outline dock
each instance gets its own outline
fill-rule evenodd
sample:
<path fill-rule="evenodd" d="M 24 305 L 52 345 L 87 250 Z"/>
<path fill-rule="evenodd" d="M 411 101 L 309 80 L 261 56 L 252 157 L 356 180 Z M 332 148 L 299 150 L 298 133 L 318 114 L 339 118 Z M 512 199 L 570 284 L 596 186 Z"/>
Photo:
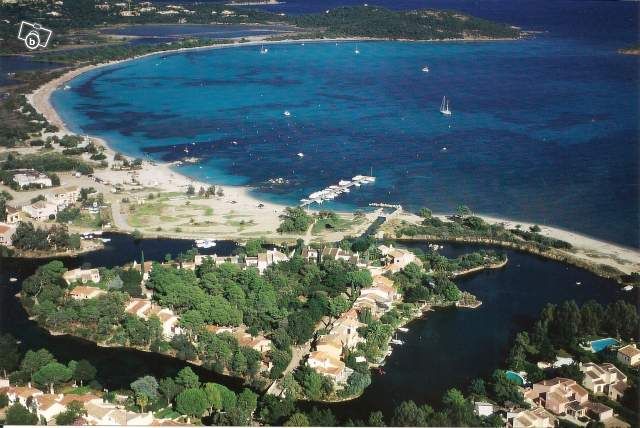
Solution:
<path fill-rule="evenodd" d="M 300 204 L 301 208 L 307 206 L 313 203 L 321 204 L 325 201 L 333 200 L 340 195 L 345 193 L 349 193 L 351 188 L 356 187 L 375 182 L 375 176 L 356 175 L 350 180 L 340 180 L 338 184 L 329 186 L 319 191 L 311 193 L 307 198 L 301 199 Z"/>

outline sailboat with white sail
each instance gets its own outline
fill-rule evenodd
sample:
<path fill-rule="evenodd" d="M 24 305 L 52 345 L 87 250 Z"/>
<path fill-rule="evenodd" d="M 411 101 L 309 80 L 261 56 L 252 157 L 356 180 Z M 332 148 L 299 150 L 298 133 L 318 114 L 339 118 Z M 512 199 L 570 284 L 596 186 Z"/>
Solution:
<path fill-rule="evenodd" d="M 449 100 L 444 96 L 441 104 L 440 111 L 443 115 L 447 116 L 451 116 L 453 114 L 452 113 L 449 107 Z"/>
<path fill-rule="evenodd" d="M 260 54 L 266 54 L 268 51 L 268 49 L 263 46 L 265 45 L 262 45 L 260 50 Z"/>

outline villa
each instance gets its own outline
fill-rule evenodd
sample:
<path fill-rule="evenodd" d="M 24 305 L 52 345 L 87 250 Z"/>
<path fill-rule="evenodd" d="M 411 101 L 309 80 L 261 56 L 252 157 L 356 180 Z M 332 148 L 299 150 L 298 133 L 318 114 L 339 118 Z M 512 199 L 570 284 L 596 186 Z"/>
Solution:
<path fill-rule="evenodd" d="M 101 400 L 93 400 L 85 404 L 85 408 L 87 412 L 86 421 L 92 425 L 117 425 L 146 426 L 150 425 L 155 421 L 151 412 L 145 413 L 140 413 L 132 412 L 109 403 L 105 403 Z"/>
<path fill-rule="evenodd" d="M 60 401 L 63 395 L 61 394 L 45 394 L 35 398 L 36 403 L 37 407 L 37 414 L 40 418 L 44 418 L 48 424 L 54 422 L 56 416 L 61 413 L 67 410 L 67 406 L 61 403 Z"/>
<path fill-rule="evenodd" d="M 494 412 L 494 406 L 492 403 L 475 401 L 477 402 L 474 402 L 474 413 L 479 416 L 489 416 L 493 414 Z"/>
<path fill-rule="evenodd" d="M 21 210 L 26 213 L 32 218 L 39 221 L 47 220 L 53 217 L 55 217 L 58 211 L 58 207 L 56 204 L 40 200 L 32 204 L 23 206 Z"/>
<path fill-rule="evenodd" d="M 587 415 L 591 418 L 598 421 L 602 422 L 614 417 L 613 409 L 603 404 L 590 401 L 584 404 L 587 409 Z"/>
<path fill-rule="evenodd" d="M 342 260 L 353 264 L 359 267 L 366 267 L 366 262 L 359 257 L 358 253 L 352 253 L 352 252 L 335 247 L 324 247 L 321 253 L 320 257 L 322 261 L 329 259 L 330 260 Z"/>
<path fill-rule="evenodd" d="M 277 250 L 267 250 L 266 252 L 260 253 L 254 257 L 245 257 L 243 263 L 242 260 L 239 256 L 217 256 L 216 254 L 212 255 L 196 255 L 193 262 L 182 263 L 182 269 L 188 269 L 195 270 L 196 266 L 200 266 L 207 258 L 215 264 L 229 263 L 238 265 L 244 268 L 252 267 L 257 268 L 261 275 L 270 265 L 289 260 L 288 256 Z"/>
<path fill-rule="evenodd" d="M 536 407 L 532 409 L 515 412 L 507 412 L 507 421 L 506 428 L 551 428 L 557 425 L 557 418 L 552 415 L 542 407 Z"/>
<path fill-rule="evenodd" d="M 52 187 L 52 180 L 46 175 L 34 170 L 22 170 L 13 176 L 13 181 L 21 188 L 27 188 L 31 186 L 48 187 Z"/>
<path fill-rule="evenodd" d="M 318 262 L 320 259 L 320 253 L 318 249 L 312 248 L 308 246 L 306 246 L 302 249 L 301 253 L 301 257 L 305 260 L 311 262 Z"/>
<path fill-rule="evenodd" d="M 263 335 L 253 336 L 245 331 L 244 328 L 239 328 L 235 330 L 234 335 L 238 341 L 238 344 L 241 346 L 250 348 L 262 354 L 268 352 L 271 348 L 271 342 L 268 338 L 267 340 Z"/>
<path fill-rule="evenodd" d="M 146 319 L 146 315 L 152 307 L 152 303 L 149 299 L 132 298 L 127 305 L 124 311 L 130 314 L 134 315 L 140 318 Z"/>
<path fill-rule="evenodd" d="M 314 351 L 309 354 L 307 362 L 308 366 L 318 372 L 318 373 L 329 377 L 337 383 L 345 383 L 353 370 L 345 366 L 345 363 L 338 358 L 323 351 Z"/>
<path fill-rule="evenodd" d="M 13 387 L 9 386 L 9 387 L 0 388 L 0 394 L 2 393 L 6 394 L 11 404 L 12 403 L 19 403 L 24 406 L 28 405 L 27 404 L 27 400 L 31 398 L 35 398 L 43 395 L 43 392 L 40 390 L 31 386 L 30 382 L 27 387 L 23 387 L 17 386 Z"/>
<path fill-rule="evenodd" d="M 8 246 L 12 246 L 12 238 L 16 230 L 16 226 L 11 224 L 0 223 L 0 245 Z"/>
<path fill-rule="evenodd" d="M 17 208 L 10 206 L 6 206 L 6 223 L 11 224 L 15 224 L 19 222 L 20 220 L 20 216 L 21 210 Z"/>
<path fill-rule="evenodd" d="M 66 272 L 63 274 L 63 278 L 68 285 L 78 281 L 84 284 L 88 282 L 99 283 L 101 278 L 100 274 L 98 269 L 82 269 L 78 268 Z"/>
<path fill-rule="evenodd" d="M 174 336 L 182 333 L 182 329 L 178 325 L 179 321 L 179 317 L 169 308 L 161 308 L 155 305 L 148 311 L 147 316 L 156 315 L 160 319 L 162 326 L 163 334 L 165 338 L 170 339 Z"/>
<path fill-rule="evenodd" d="M 423 265 L 418 258 L 410 251 L 393 247 L 393 246 L 380 245 L 378 248 L 383 256 L 383 260 L 386 270 L 393 273 L 397 272 L 405 268 L 408 264 L 413 263 L 420 265 Z"/>
<path fill-rule="evenodd" d="M 613 400 L 618 400 L 624 393 L 627 388 L 627 376 L 611 363 L 605 363 L 601 365 L 593 363 L 580 364 L 580 369 L 584 375 L 583 385 L 589 390 L 597 394 L 603 394 Z"/>
<path fill-rule="evenodd" d="M 333 334 L 325 335 L 318 338 L 316 345 L 316 350 L 338 358 L 342 355 L 343 344 L 340 338 Z"/>
<path fill-rule="evenodd" d="M 640 364 L 640 350 L 638 350 L 635 344 L 630 344 L 625 346 L 618 349 L 617 353 L 617 357 L 618 361 L 628 366 L 635 366 Z"/>
<path fill-rule="evenodd" d="M 77 186 L 71 186 L 56 191 L 50 194 L 46 195 L 46 199 L 50 202 L 56 204 L 59 209 L 63 209 L 74 204 L 78 200 L 80 196 L 80 192 Z"/>
<path fill-rule="evenodd" d="M 89 299 L 96 298 L 106 293 L 106 291 L 95 287 L 85 286 L 75 286 L 70 292 L 70 296 L 75 300 L 84 300 Z"/>
<path fill-rule="evenodd" d="M 588 391 L 578 384 L 575 380 L 557 377 L 557 378 L 546 380 L 533 384 L 532 389 L 526 390 L 524 396 L 526 401 L 533 404 L 539 405 L 556 414 L 566 414 L 577 417 L 585 416 L 586 408 L 582 405 L 588 401 Z"/>

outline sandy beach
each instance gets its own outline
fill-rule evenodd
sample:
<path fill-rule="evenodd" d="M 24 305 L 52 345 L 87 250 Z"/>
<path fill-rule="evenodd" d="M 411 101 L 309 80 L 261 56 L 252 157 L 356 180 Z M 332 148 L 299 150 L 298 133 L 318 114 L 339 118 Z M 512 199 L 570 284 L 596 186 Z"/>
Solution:
<path fill-rule="evenodd" d="M 108 183 L 102 190 L 108 195 L 112 184 L 136 184 L 128 187 L 127 196 L 135 198 L 135 205 L 156 205 L 156 210 L 149 210 L 149 216 L 140 216 L 137 224 L 131 224 L 125 209 L 122 194 L 112 195 L 109 199 L 112 204 L 114 224 L 120 230 L 129 231 L 137 229 L 147 232 L 154 230 L 166 236 L 201 237 L 207 235 L 229 238 L 267 236 L 292 239 L 296 236 L 283 237 L 275 232 L 284 206 L 258 200 L 250 192 L 251 188 L 239 186 L 223 186 L 224 196 L 194 201 L 189 210 L 189 221 L 185 223 L 167 221 L 179 218 L 178 212 L 189 204 L 184 194 L 189 185 L 206 188 L 212 184 L 195 181 L 168 164 L 145 162 L 142 169 L 134 172 L 126 171 L 98 170 L 95 176 Z M 640 255 L 639 251 L 558 228 L 541 225 L 543 235 L 566 241 L 576 247 L 572 255 L 597 263 L 608 264 L 625 273 L 640 271 Z M 264 41 L 265 36 L 254 36 L 248 42 L 183 49 L 152 53 L 125 60 L 85 66 L 72 70 L 42 86 L 27 96 L 30 103 L 53 124 L 60 128 L 59 134 L 72 134 L 51 104 L 51 94 L 74 77 L 91 70 L 146 56 L 178 52 L 182 50 L 217 49 L 240 46 L 283 43 L 344 41 L 353 39 Z M 534 224 L 487 216 L 480 216 L 490 223 L 502 223 L 508 228 L 519 224 L 525 229 Z M 149 192 L 173 194 L 163 200 L 164 205 L 159 207 L 157 202 L 147 201 Z M 376 214 L 369 213 L 366 224 L 359 225 L 349 232 L 354 233 L 365 230 L 368 224 L 375 219 Z M 323 240 L 339 239 L 345 234 L 335 232 L 321 237 L 313 237 Z M 105 140 L 91 137 L 106 147 L 108 159 L 112 159 L 114 154 Z M 419 217 L 403 212 L 403 217 L 410 221 L 419 221 Z M 202 215 L 193 214 L 196 205 L 202 209 Z M 73 183 L 74 177 L 65 177 L 65 181 Z M 349 212 L 340 215 L 350 216 Z M 310 232 L 305 238 L 310 239 Z"/>

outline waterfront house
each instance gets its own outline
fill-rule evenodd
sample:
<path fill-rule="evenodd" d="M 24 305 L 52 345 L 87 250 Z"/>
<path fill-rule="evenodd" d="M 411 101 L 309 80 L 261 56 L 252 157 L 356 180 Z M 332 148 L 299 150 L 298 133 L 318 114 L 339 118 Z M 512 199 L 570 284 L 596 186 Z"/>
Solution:
<path fill-rule="evenodd" d="M 16 226 L 11 224 L 0 223 L 0 245 L 8 246 L 12 246 L 12 238 L 16 230 Z"/>
<path fill-rule="evenodd" d="M 142 274 L 143 282 L 147 281 L 149 277 L 149 275 L 153 268 L 153 262 L 151 261 L 146 261 L 144 262 L 144 266 L 136 261 L 134 260 L 131 266 L 132 269 L 136 270 Z"/>
<path fill-rule="evenodd" d="M 571 379 L 557 377 L 555 378 L 535 383 L 531 389 L 526 390 L 524 396 L 526 401 L 533 404 L 539 405 L 556 414 L 568 414 L 575 417 L 580 417 L 586 415 L 586 409 L 583 405 L 588 401 L 588 391 Z"/>
<path fill-rule="evenodd" d="M 123 426 L 127 425 L 132 426 L 146 426 L 151 425 L 154 419 L 151 412 L 145 413 L 140 413 L 132 412 L 109 403 L 105 403 L 100 400 L 92 400 L 84 405 L 87 412 L 86 419 L 90 425 L 112 425 Z"/>
<path fill-rule="evenodd" d="M 57 205 L 58 209 L 63 209 L 74 204 L 78 200 L 80 196 L 80 192 L 77 186 L 70 186 L 55 191 L 45 196 L 48 201 Z"/>
<path fill-rule="evenodd" d="M 627 376 L 611 363 L 605 363 L 601 365 L 593 363 L 580 364 L 580 369 L 584 375 L 583 385 L 589 390 L 597 394 L 603 394 L 613 400 L 618 400 L 624 393 L 627 388 Z"/>
<path fill-rule="evenodd" d="M 19 222 L 20 222 L 21 218 L 20 217 L 21 210 L 17 208 L 10 206 L 6 206 L 6 223 L 11 224 L 15 224 Z"/>
<path fill-rule="evenodd" d="M 151 309 L 148 311 L 147 316 L 156 315 L 159 319 L 162 325 L 163 333 L 166 339 L 170 340 L 174 336 L 182 333 L 182 329 L 178 325 L 179 321 L 179 317 L 169 308 L 163 308 L 153 305 Z"/>
<path fill-rule="evenodd" d="M 47 187 L 51 187 L 52 183 L 51 179 L 46 175 L 34 170 L 21 170 L 13 176 L 13 180 L 21 189 L 32 187 L 30 186 Z"/>
<path fill-rule="evenodd" d="M 334 334 L 330 334 L 328 335 L 324 335 L 319 337 L 316 344 L 316 350 L 323 352 L 334 357 L 338 358 L 342 355 L 343 345 L 342 340 Z"/>
<path fill-rule="evenodd" d="M 339 358 L 321 351 L 314 351 L 309 354 L 307 365 L 317 371 L 318 373 L 329 377 L 337 383 L 345 383 L 353 370 L 346 367 L 344 362 L 342 362 Z"/>
<path fill-rule="evenodd" d="M 68 285 L 78 281 L 84 284 L 89 282 L 98 283 L 100 282 L 100 274 L 98 269 L 86 269 L 76 268 L 78 269 L 69 270 L 63 274 L 63 278 Z"/>
<path fill-rule="evenodd" d="M 39 221 L 44 221 L 56 216 L 59 207 L 55 204 L 50 202 L 40 200 L 32 204 L 23 206 L 22 210 L 32 218 Z"/>
<path fill-rule="evenodd" d="M 234 327 L 225 326 L 211 325 L 207 325 L 206 327 L 205 325 L 205 330 L 211 333 L 215 334 L 228 333 L 232 334 L 234 330 Z"/>
<path fill-rule="evenodd" d="M 75 286 L 70 292 L 70 296 L 75 300 L 84 300 L 89 299 L 96 298 L 106 293 L 106 291 L 95 287 L 85 286 Z"/>
<path fill-rule="evenodd" d="M 507 419 L 506 428 L 552 428 L 558 423 L 557 418 L 541 407 L 536 407 L 529 410 L 524 410 L 516 412 L 507 412 Z"/>
<path fill-rule="evenodd" d="M 130 314 L 134 315 L 140 318 L 147 319 L 146 313 L 150 310 L 152 306 L 152 302 L 147 299 L 135 298 L 131 298 L 124 311 Z"/>
<path fill-rule="evenodd" d="M 261 335 L 253 336 L 241 329 L 235 332 L 234 335 L 238 341 L 238 344 L 241 346 L 250 348 L 262 354 L 264 354 L 271 349 L 271 341 L 263 336 Z"/>
<path fill-rule="evenodd" d="M 618 361 L 628 366 L 635 366 L 640 364 L 640 350 L 638 350 L 635 344 L 630 344 L 625 346 L 618 349 L 617 353 L 617 357 Z"/>
<path fill-rule="evenodd" d="M 30 398 L 34 399 L 45 394 L 40 390 L 31 386 L 31 383 L 28 383 L 28 386 L 19 386 L 0 388 L 0 394 L 6 394 L 11 404 L 19 403 L 25 407 L 27 406 L 27 402 Z"/>
<path fill-rule="evenodd" d="M 387 246 L 381 244 L 378 248 L 383 256 L 383 263 L 387 271 L 395 273 L 401 270 L 411 263 L 415 263 L 419 265 L 422 265 L 421 261 L 410 251 L 393 247 L 393 245 Z"/>
<path fill-rule="evenodd" d="M 348 262 L 355 265 L 359 267 L 366 267 L 367 263 L 359 257 L 358 253 L 353 253 L 349 251 L 336 247 L 324 247 L 320 255 L 321 261 L 328 260 L 340 260 Z"/>
<path fill-rule="evenodd" d="M 334 322 L 333 326 L 331 330 L 331 335 L 334 335 L 341 341 L 342 345 L 348 349 L 352 349 L 356 347 L 358 343 L 359 343 L 365 340 L 358 334 L 357 329 L 365 325 L 357 320 L 357 315 L 353 318 L 350 310 Z M 352 313 L 356 313 L 354 309 Z"/>

